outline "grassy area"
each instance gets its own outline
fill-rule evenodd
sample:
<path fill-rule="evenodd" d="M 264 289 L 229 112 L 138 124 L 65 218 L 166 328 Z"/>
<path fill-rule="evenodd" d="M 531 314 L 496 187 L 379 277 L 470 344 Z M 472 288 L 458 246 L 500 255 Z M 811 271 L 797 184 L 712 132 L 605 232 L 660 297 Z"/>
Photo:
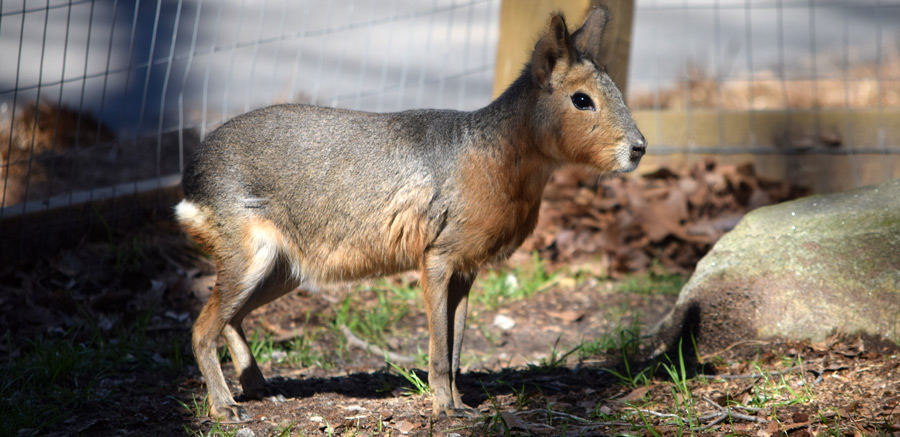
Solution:
<path fill-rule="evenodd" d="M 384 349 L 388 348 L 387 339 L 405 335 L 400 321 L 407 317 L 423 312 L 423 296 L 417 283 L 404 278 L 381 279 L 357 286 L 338 305 L 329 324 L 330 333 L 339 343 L 337 350 L 339 359 L 347 344 L 340 327 L 346 327 L 356 336 L 373 345 Z M 493 311 L 512 301 L 527 299 L 554 286 L 561 276 L 556 273 L 549 273 L 543 260 L 535 253 L 527 264 L 511 268 L 492 269 L 481 274 L 476 282 L 470 295 L 470 317 L 484 311 Z M 280 362 L 288 362 L 302 366 L 314 365 L 327 368 L 333 367 L 334 358 L 316 350 L 312 345 L 324 335 L 320 327 L 312 327 L 307 323 L 302 334 L 287 342 L 274 343 L 271 335 L 258 332 L 251 333 L 249 340 L 254 355 L 261 363 L 273 358 Z M 418 350 L 416 363 L 421 367 L 427 367 L 427 351 Z"/>
<path fill-rule="evenodd" d="M 354 290 L 341 300 L 326 326 L 309 326 L 309 314 L 301 332 L 287 342 L 275 343 L 271 334 L 261 331 L 251 332 L 249 340 L 251 350 L 260 362 L 272 360 L 301 367 L 314 366 L 332 369 L 335 359 L 342 359 L 348 343 L 340 328 L 344 327 L 361 339 L 384 350 L 389 349 L 388 339 L 407 336 L 399 322 L 405 318 L 423 311 L 423 297 L 416 282 L 403 278 L 388 278 L 356 286 Z M 562 283 L 579 285 L 585 281 L 583 272 L 549 271 L 544 261 L 535 252 L 527 262 L 510 268 L 491 269 L 479 275 L 470 294 L 470 320 L 485 311 L 495 311 L 512 302 L 529 299 Z M 558 341 L 544 360 L 533 365 L 555 367 L 565 364 L 565 357 L 573 355 L 583 359 L 604 354 L 627 357 L 635 356 L 640 347 L 642 325 L 638 317 L 621 326 L 616 326 L 599 337 L 583 341 L 579 344 L 560 345 Z M 678 293 L 685 280 L 683 276 L 665 272 L 630 275 L 613 287 L 619 292 L 645 295 Z M 328 342 L 330 338 L 339 344 L 329 354 L 314 345 L 321 341 Z M 427 351 L 419 349 L 416 354 L 416 366 L 427 369 Z M 490 342 L 495 334 L 481 326 L 481 331 Z M 406 369 L 394 366 L 398 372 Z M 224 348 L 222 357 L 227 356 Z M 359 295 L 369 293 L 364 298 Z"/>
<path fill-rule="evenodd" d="M 41 335 L 17 343 L 8 334 L 6 338 L 7 350 L 14 351 L 0 366 L 0 373 L 3 377 L 0 387 L 0 418 L 0 435 L 41 435 L 79 412 L 102 407 L 116 398 L 117 393 L 135 371 L 148 370 L 162 374 L 169 378 L 176 378 L 184 369 L 185 361 L 180 342 L 172 339 L 154 339 L 147 336 L 147 324 L 152 313 L 148 312 L 132 326 L 107 333 L 84 311 L 87 321 L 60 333 Z"/>
<path fill-rule="evenodd" d="M 685 283 L 687 279 L 684 275 L 670 272 L 657 265 L 656 268 L 644 273 L 626 275 L 624 279 L 618 283 L 616 287 L 619 291 L 627 293 L 648 294 L 678 295 Z"/>
<path fill-rule="evenodd" d="M 834 401 L 843 390 L 826 376 L 853 365 L 846 352 L 809 357 L 802 345 L 762 351 L 753 359 L 722 355 L 699 357 L 688 338 L 682 348 L 651 361 L 637 361 L 649 346 L 639 314 L 615 306 L 591 306 L 604 333 L 572 343 L 571 329 L 586 321 L 559 323 L 557 341 L 548 340 L 545 353 L 520 366 L 466 371 L 466 377 L 481 384 L 481 420 L 456 422 L 420 420 L 413 429 L 426 435 L 451 432 L 506 436 L 549 433 L 672 435 L 705 434 L 753 434 L 761 430 L 790 430 L 809 421 L 824 435 L 842 435 L 853 430 L 853 402 Z M 12 351 L 0 365 L 0 435 L 43 435 L 60 429 L 77 430 L 73 417 L 84 417 L 144 397 L 169 401 L 176 418 L 165 418 L 187 434 L 199 436 L 235 436 L 242 427 L 250 427 L 259 435 L 400 435 L 395 422 L 428 408 L 427 353 L 419 349 L 412 364 L 385 363 L 380 369 L 378 353 L 367 355 L 372 376 L 358 376 L 368 385 L 384 384 L 377 392 L 389 394 L 365 400 L 343 396 L 342 383 L 328 382 L 335 373 L 317 372 L 331 397 L 304 396 L 290 399 L 288 404 L 247 403 L 247 407 L 278 415 L 263 429 L 263 420 L 237 425 L 207 420 L 206 388 L 198 378 L 187 345 L 188 325 L 160 323 L 159 311 L 149 310 L 123 328 L 83 311 L 66 331 L 53 331 L 24 341 L 6 334 L 2 350 Z M 361 285 L 318 312 L 290 316 L 295 335 L 266 327 L 247 329 L 252 351 L 270 377 L 286 369 L 340 369 L 348 359 L 359 359 L 360 352 L 349 353 L 342 326 L 366 342 L 387 349 L 408 349 L 425 340 L 421 291 L 413 279 L 391 278 Z M 484 271 L 473 288 L 469 319 L 475 333 L 486 331 L 498 345 L 513 338 L 488 324 L 493 312 L 517 310 L 516 317 L 543 316 L 548 301 L 567 309 L 573 300 L 562 299 L 577 291 L 585 300 L 617 298 L 619 302 L 654 302 L 678 292 L 685 278 L 665 271 L 629 276 L 615 283 L 579 272 L 550 271 L 541 259 L 534 257 L 515 267 Z M 336 399 L 341 405 L 365 402 L 373 422 L 346 420 L 355 415 L 325 406 Z M 869 423 L 865 433 L 891 435 L 890 419 Z M 885 386 L 888 394 L 899 377 L 853 387 Z M 882 362 L 871 361 L 855 371 L 864 375 Z M 551 317 L 529 328 L 541 330 Z M 477 395 L 479 390 L 470 386 L 463 392 Z M 292 412 L 317 401 L 301 413 Z M 719 371 L 704 374 L 711 366 Z M 157 387 L 155 381 L 170 381 Z"/>
<path fill-rule="evenodd" d="M 365 287 L 361 285 L 355 292 L 350 294 L 340 303 L 333 322 L 333 327 L 345 326 L 364 340 L 382 347 L 386 347 L 385 339 L 396 332 L 398 322 L 412 313 L 415 307 L 420 307 L 422 300 L 421 294 L 414 284 L 401 280 L 397 283 L 383 279 L 376 281 L 374 286 Z M 374 293 L 374 299 L 366 299 L 366 302 L 360 302 L 359 294 L 368 290 Z"/>
<path fill-rule="evenodd" d="M 98 408 L 115 399 L 123 381 L 139 369 L 159 373 L 170 379 L 176 379 L 193 359 L 186 352 L 188 331 L 172 335 L 148 334 L 147 325 L 153 314 L 151 310 L 127 328 L 103 329 L 88 311 L 82 310 L 82 323 L 66 331 L 52 335 L 43 335 L 19 344 L 7 334 L 7 349 L 16 353 L 7 357 L 0 370 L 5 376 L 0 387 L 0 416 L 11 419 L 0 421 L 0 435 L 39 435 L 56 427 L 77 412 Z M 287 340 L 278 340 L 267 330 L 250 330 L 248 339 L 252 353 L 260 363 L 270 362 L 302 368 L 312 366 L 329 369 L 346 353 L 346 344 L 339 327 L 344 326 L 371 344 L 387 348 L 387 339 L 405 336 L 400 320 L 422 311 L 422 296 L 417 284 L 408 280 L 393 278 L 362 285 L 338 303 L 332 313 L 317 315 L 329 323 L 312 325 L 308 313 L 302 328 Z M 527 262 L 511 268 L 493 269 L 482 273 L 473 288 L 470 312 L 494 311 L 516 301 L 528 299 L 559 284 L 565 273 L 550 273 L 543 261 L 536 254 Z M 531 371 L 548 373 L 565 366 L 571 357 L 583 358 L 600 353 L 630 353 L 640 326 L 634 325 L 620 329 L 601 338 L 573 346 L 554 344 L 546 357 L 530 366 Z M 115 269 L 122 275 L 146 257 L 141 246 L 133 241 L 117 247 Z M 667 276 L 662 278 L 634 276 L 619 288 L 625 293 L 666 292 L 642 289 L 648 287 L 666 290 L 675 280 Z M 404 366 L 392 365 L 395 372 L 407 380 L 409 394 L 426 394 L 428 386 L 416 372 Z M 206 400 L 195 396 L 190 400 L 172 398 L 196 418 L 203 417 L 209 412 Z M 216 424 L 202 433 L 187 429 L 191 433 L 199 435 L 233 435 L 233 429 Z M 427 368 L 427 352 L 418 350 L 416 363 L 419 368 Z M 229 361 L 227 348 L 221 348 L 221 358 Z M 370 293 L 372 297 L 360 301 L 358 293 Z M 287 423 L 282 432 L 289 434 L 293 425 Z M 332 347 L 322 347 L 330 343 L 337 343 Z"/>
<path fill-rule="evenodd" d="M 473 288 L 470 299 L 474 308 L 473 312 L 485 310 L 490 311 L 498 309 L 508 302 L 530 298 L 536 293 L 547 290 L 554 285 L 560 277 L 558 273 L 552 273 L 548 272 L 544 261 L 539 257 L 537 253 L 533 253 L 530 262 L 520 266 L 516 266 L 510 269 L 493 269 L 479 275 Z"/>

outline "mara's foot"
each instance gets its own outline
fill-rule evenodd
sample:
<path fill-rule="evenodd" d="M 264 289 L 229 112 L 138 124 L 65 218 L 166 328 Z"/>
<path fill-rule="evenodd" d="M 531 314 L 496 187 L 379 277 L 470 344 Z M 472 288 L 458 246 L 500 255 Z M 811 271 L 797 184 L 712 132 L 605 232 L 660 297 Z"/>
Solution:
<path fill-rule="evenodd" d="M 442 409 L 438 409 L 433 412 L 433 417 L 445 417 L 458 418 L 471 419 L 480 417 L 479 411 L 464 405 L 461 407 L 447 407 Z"/>
<path fill-rule="evenodd" d="M 235 404 L 228 404 L 230 405 L 214 406 L 210 407 L 210 417 L 218 419 L 224 422 L 242 422 L 250 420 L 250 416 L 243 407 Z"/>

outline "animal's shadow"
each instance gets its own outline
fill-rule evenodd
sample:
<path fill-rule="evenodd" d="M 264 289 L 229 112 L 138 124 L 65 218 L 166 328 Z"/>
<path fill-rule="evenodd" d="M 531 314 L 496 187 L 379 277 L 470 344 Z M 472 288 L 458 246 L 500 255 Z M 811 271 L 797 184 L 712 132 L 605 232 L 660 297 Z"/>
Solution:
<path fill-rule="evenodd" d="M 523 368 L 509 368 L 496 371 L 473 371 L 461 373 L 457 381 L 464 403 L 473 407 L 481 406 L 499 396 L 511 395 L 521 399 L 529 399 L 531 404 L 545 406 L 550 399 L 574 404 L 587 394 L 593 398 L 612 397 L 622 394 L 621 381 L 613 374 L 620 371 L 625 372 L 623 364 L 611 361 L 607 363 L 578 364 L 566 366 L 535 366 Z M 352 373 L 345 376 L 296 378 L 273 377 L 268 381 L 289 399 L 302 400 L 320 393 L 333 393 L 345 396 L 367 399 L 388 399 L 397 396 L 398 388 L 414 390 L 413 384 L 400 375 L 383 370 L 366 373 Z M 419 369 L 413 371 L 423 382 L 428 380 L 428 373 Z M 244 402 L 243 396 L 238 396 L 237 401 Z M 609 369 L 618 369 L 613 373 Z"/>
<path fill-rule="evenodd" d="M 648 351 L 635 352 L 626 363 L 621 356 L 610 355 L 608 359 L 583 363 L 573 359 L 549 365 L 531 365 L 519 368 L 506 368 L 496 371 L 471 371 L 461 373 L 456 381 L 465 403 L 470 406 L 479 406 L 497 396 L 512 395 L 520 399 L 540 401 L 534 404 L 546 406 L 549 400 L 575 403 L 588 394 L 591 398 L 610 399 L 622 395 L 629 385 L 635 385 L 641 375 L 647 378 L 670 378 L 661 364 L 683 366 L 686 375 L 714 374 L 716 370 L 698 361 L 695 338 L 695 331 L 701 317 L 698 308 L 691 308 L 677 334 L 668 336 L 665 353 L 650 357 Z M 288 398 L 304 399 L 319 393 L 331 393 L 367 399 L 386 399 L 396 396 L 396 388 L 414 389 L 413 384 L 401 376 L 384 369 L 367 373 L 360 372 L 336 377 L 308 377 L 286 378 L 277 376 L 268 380 Z M 415 369 L 414 373 L 422 381 L 428 381 L 427 371 Z"/>

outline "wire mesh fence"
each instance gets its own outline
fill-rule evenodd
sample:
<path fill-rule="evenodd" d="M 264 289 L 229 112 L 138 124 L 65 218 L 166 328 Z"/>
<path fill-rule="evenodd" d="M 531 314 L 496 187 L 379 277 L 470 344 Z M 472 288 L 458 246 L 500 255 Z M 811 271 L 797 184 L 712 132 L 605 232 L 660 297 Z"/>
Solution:
<path fill-rule="evenodd" d="M 120 195 L 156 185 L 176 183 L 184 157 L 207 131 L 239 113 L 272 103 L 299 102 L 376 111 L 391 111 L 423 106 L 472 109 L 489 102 L 494 59 L 498 2 L 481 0 L 461 1 L 347 0 L 326 2 L 165 0 L 123 1 L 46 1 L 4 1 L 0 10 L 0 53 L 6 61 L 0 68 L 2 150 L 0 218 L 18 211 L 41 209 L 97 197 Z"/>
<path fill-rule="evenodd" d="M 771 177 L 792 180 L 820 192 L 837 191 L 900 177 L 900 131 L 895 124 L 900 112 L 900 2 L 884 0 L 834 1 L 791 0 L 762 1 L 736 0 L 650 0 L 638 2 L 628 100 L 652 146 L 650 151 L 670 161 L 690 162 L 707 155 L 717 155 L 719 160 L 755 162 L 757 169 Z"/>
<path fill-rule="evenodd" d="M 473 109 L 490 101 L 498 30 L 499 0 L 342 0 L 338 1 L 138 0 L 4 0 L 0 6 L 0 163 L 0 217 L 175 185 L 185 156 L 211 128 L 240 113 L 272 103 L 299 102 L 375 111 L 391 111 L 417 107 Z M 627 98 L 651 146 L 647 169 L 709 155 L 754 160 L 774 176 L 810 179 L 821 192 L 900 176 L 900 137 L 896 123 L 900 101 L 900 2 L 885 0 L 808 1 L 804 0 L 637 0 Z M 843 183 L 817 182 L 808 175 L 819 172 Z"/>

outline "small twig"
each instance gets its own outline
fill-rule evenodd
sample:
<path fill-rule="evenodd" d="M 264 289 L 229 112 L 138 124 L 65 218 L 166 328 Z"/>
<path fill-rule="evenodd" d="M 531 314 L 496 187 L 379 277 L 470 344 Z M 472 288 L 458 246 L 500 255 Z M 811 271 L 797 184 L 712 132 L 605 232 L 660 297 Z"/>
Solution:
<path fill-rule="evenodd" d="M 716 416 L 715 420 L 712 421 L 700 428 L 701 432 L 709 429 L 715 426 L 724 421 L 728 418 L 728 415 L 724 413 L 718 413 Z"/>
<path fill-rule="evenodd" d="M 598 428 L 605 427 L 630 427 L 634 425 L 633 423 L 625 422 L 592 422 L 591 425 L 578 429 L 582 432 Z"/>
<path fill-rule="evenodd" d="M 702 396 L 702 399 L 706 401 L 721 411 L 725 411 L 730 408 L 733 409 L 737 409 L 747 411 L 755 412 L 766 411 L 766 409 L 760 408 L 751 407 L 742 405 L 731 405 L 728 407 L 724 407 L 720 405 L 711 399 L 705 396 Z"/>
<path fill-rule="evenodd" d="M 729 419 L 734 419 L 748 421 L 758 423 L 768 423 L 768 420 L 738 412 L 735 408 L 743 408 L 741 407 L 724 407 L 704 395 L 702 399 L 712 405 L 716 411 L 696 417 L 691 420 L 685 419 L 682 415 L 662 413 L 650 410 L 638 409 L 631 409 L 633 410 L 642 413 L 662 418 L 673 419 L 678 419 L 684 422 L 691 422 L 695 421 L 701 423 L 712 420 L 699 429 L 705 431 Z"/>
<path fill-rule="evenodd" d="M 701 398 L 712 405 L 722 413 L 734 417 L 759 423 L 767 423 L 767 421 L 754 416 L 746 415 L 735 411 L 735 409 L 740 409 L 748 411 L 756 411 L 754 412 L 764 411 L 764 409 L 741 406 L 739 405 L 724 407 L 720 405 L 711 399 L 705 396 Z"/>
<path fill-rule="evenodd" d="M 721 412 L 715 411 L 713 412 L 707 413 L 698 417 L 696 417 L 696 420 L 700 422 L 704 422 L 718 417 L 721 416 Z"/>
<path fill-rule="evenodd" d="M 765 373 L 730 375 L 705 375 L 701 374 L 697 375 L 698 378 L 710 380 L 716 380 L 751 379 L 766 377 L 782 376 L 797 370 L 802 370 L 802 366 L 795 366 L 784 370 Z"/>
<path fill-rule="evenodd" d="M 757 412 L 768 411 L 767 409 L 761 408 L 751 407 L 743 405 L 734 405 L 730 408 L 735 408 L 740 410 L 752 412 Z"/>
<path fill-rule="evenodd" d="M 757 423 L 764 424 L 768 423 L 768 421 L 764 419 L 754 416 L 744 414 L 734 411 L 734 409 L 729 408 L 727 414 L 728 418 L 729 417 Z"/>
<path fill-rule="evenodd" d="M 724 407 L 720 405 L 708 397 L 706 396 L 702 396 L 701 399 L 707 402 L 720 411 L 727 411 L 726 407 Z"/>
<path fill-rule="evenodd" d="M 589 429 L 610 426 L 630 426 L 633 424 L 626 422 L 598 422 L 576 416 L 566 413 L 554 410 L 540 409 L 532 409 L 534 410 L 521 411 L 513 413 L 516 417 L 532 414 L 540 413 L 544 415 L 550 415 L 557 416 L 574 420 L 589 425 L 584 429 Z M 536 424 L 531 422 L 527 422 L 531 425 L 545 426 L 552 428 L 554 427 L 543 424 Z"/>
<path fill-rule="evenodd" d="M 674 418 L 683 419 L 682 416 L 674 414 L 661 413 L 650 410 L 638 409 L 632 409 L 635 411 L 646 414 L 652 415 L 657 417 L 666 418 Z"/>
<path fill-rule="evenodd" d="M 540 427 L 550 429 L 557 429 L 554 426 L 542 423 L 528 422 L 524 422 L 524 421 L 521 423 L 526 423 L 530 427 Z"/>
<path fill-rule="evenodd" d="M 415 358 L 409 356 L 397 354 L 383 349 L 376 345 L 371 344 L 356 336 L 347 326 L 342 324 L 340 326 L 340 330 L 347 340 L 349 345 L 355 346 L 366 350 L 378 355 L 384 356 L 393 363 L 402 364 L 410 364 L 415 362 Z"/>
<path fill-rule="evenodd" d="M 582 422 L 589 423 L 593 423 L 588 419 L 586 419 L 565 413 L 560 411 L 543 409 L 533 409 L 514 413 L 517 417 L 520 415 L 525 415 L 529 414 L 542 413 L 546 415 L 551 415 L 563 417 Z"/>
<path fill-rule="evenodd" d="M 765 420 L 757 417 L 744 414 L 735 411 L 735 408 L 744 408 L 742 407 L 723 407 L 711 399 L 705 396 L 702 396 L 703 399 L 717 409 L 719 412 L 712 416 L 716 419 L 703 426 L 700 430 L 706 430 L 716 425 L 729 418 L 739 419 L 759 423 L 769 423 Z"/>
<path fill-rule="evenodd" d="M 705 362 L 711 358 L 716 357 L 736 347 L 748 344 L 753 344 L 760 345 L 769 344 L 769 341 L 751 340 L 743 340 L 732 344 L 721 350 L 708 354 L 704 355 L 700 357 L 703 362 Z"/>

